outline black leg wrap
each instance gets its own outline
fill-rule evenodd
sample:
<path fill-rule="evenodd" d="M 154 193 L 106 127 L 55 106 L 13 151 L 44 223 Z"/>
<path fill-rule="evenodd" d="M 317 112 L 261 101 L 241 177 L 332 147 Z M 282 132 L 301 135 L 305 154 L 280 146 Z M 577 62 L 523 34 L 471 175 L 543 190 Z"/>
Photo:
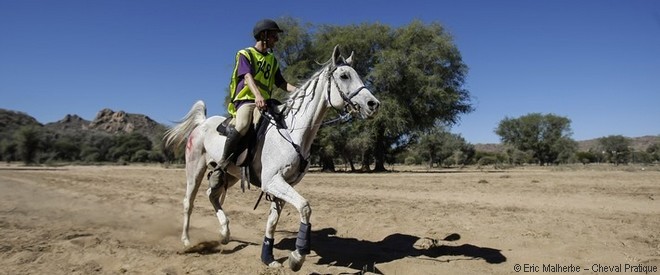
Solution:
<path fill-rule="evenodd" d="M 300 226 L 296 241 L 296 248 L 301 255 L 307 255 L 310 253 L 311 247 L 311 224 L 312 223 L 308 224 L 301 223 Z"/>
<path fill-rule="evenodd" d="M 272 239 L 265 237 L 262 245 L 261 258 L 262 262 L 267 265 L 268 265 L 274 261 L 275 261 L 273 254 L 274 239 Z"/>

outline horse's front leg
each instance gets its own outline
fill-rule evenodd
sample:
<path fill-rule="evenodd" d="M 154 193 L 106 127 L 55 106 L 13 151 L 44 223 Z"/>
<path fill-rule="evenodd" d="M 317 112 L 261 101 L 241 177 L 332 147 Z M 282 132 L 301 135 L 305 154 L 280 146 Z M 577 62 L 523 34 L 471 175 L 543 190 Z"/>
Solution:
<path fill-rule="evenodd" d="M 285 202 L 282 200 L 277 198 L 273 198 L 271 205 L 269 214 L 268 219 L 266 224 L 266 228 L 264 241 L 262 247 L 261 258 L 262 262 L 270 267 L 280 267 L 281 265 L 279 262 L 275 261 L 273 253 L 274 239 L 274 235 L 279 219 L 282 210 Z"/>
<path fill-rule="evenodd" d="M 302 197 L 290 184 L 286 182 L 280 174 L 273 176 L 273 180 L 266 185 L 264 185 L 264 191 L 294 206 L 299 211 L 301 222 L 296 242 L 296 249 L 289 255 L 289 262 L 290 268 L 294 271 L 300 270 L 305 260 L 305 256 L 309 254 L 311 249 L 311 227 L 310 218 L 312 210 L 307 200 Z"/>

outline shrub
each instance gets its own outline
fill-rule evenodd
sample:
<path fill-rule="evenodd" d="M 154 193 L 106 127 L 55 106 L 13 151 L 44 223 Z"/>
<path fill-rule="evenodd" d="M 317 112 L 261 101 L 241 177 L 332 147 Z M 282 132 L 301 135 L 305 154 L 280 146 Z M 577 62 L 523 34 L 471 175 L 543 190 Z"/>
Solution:
<path fill-rule="evenodd" d="M 478 162 L 479 167 L 480 166 L 493 165 L 497 163 L 497 158 L 493 156 L 485 156 L 481 158 L 480 158 Z"/>

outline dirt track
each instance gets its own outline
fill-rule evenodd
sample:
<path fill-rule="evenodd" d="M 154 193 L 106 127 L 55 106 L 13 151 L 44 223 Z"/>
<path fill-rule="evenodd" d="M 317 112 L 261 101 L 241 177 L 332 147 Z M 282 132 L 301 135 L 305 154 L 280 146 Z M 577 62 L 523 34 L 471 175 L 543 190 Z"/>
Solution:
<path fill-rule="evenodd" d="M 367 272 L 389 274 L 511 274 L 518 267 L 539 267 L 541 273 L 544 265 L 581 267 L 581 274 L 594 274 L 594 268 L 609 266 L 660 267 L 660 173 L 658 167 L 614 167 L 543 169 L 536 167 L 501 171 L 450 171 L 431 173 L 343 174 L 308 173 L 296 189 L 312 203 L 312 252 L 299 274 L 330 274 Z M 252 208 L 259 193 L 254 188 L 243 193 L 236 187 L 230 189 L 225 208 L 231 221 L 232 242 L 224 246 L 218 245 L 217 221 L 203 191 L 199 192 L 192 220 L 191 239 L 201 249 L 185 254 L 180 239 L 184 170 L 155 167 L 73 167 L 28 169 L 14 166 L 2 166 L 0 174 L 0 274 L 295 274 L 286 268 L 270 269 L 262 265 L 259 258 L 268 207 L 263 201 L 256 210 Z M 294 208 L 286 206 L 276 233 L 275 257 L 283 262 L 294 245 L 299 218 Z"/>

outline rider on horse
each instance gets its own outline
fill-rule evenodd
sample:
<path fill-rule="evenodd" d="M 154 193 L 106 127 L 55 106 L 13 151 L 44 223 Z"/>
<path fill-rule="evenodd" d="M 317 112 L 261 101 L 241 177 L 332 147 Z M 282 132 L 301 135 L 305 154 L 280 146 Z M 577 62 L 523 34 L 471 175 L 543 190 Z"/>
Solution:
<path fill-rule="evenodd" d="M 225 170 L 230 161 L 229 160 L 235 152 L 242 137 L 246 135 L 253 121 L 258 121 L 260 117 L 260 111 L 267 107 L 266 100 L 270 100 L 274 86 L 293 93 L 297 87 L 287 82 L 282 75 L 277 61 L 272 51 L 279 39 L 278 34 L 283 32 L 274 20 L 265 19 L 256 23 L 253 29 L 253 35 L 256 41 L 255 45 L 241 50 L 236 54 L 236 63 L 232 74 L 230 86 L 230 100 L 228 111 L 234 119 L 231 126 L 227 127 L 227 139 L 225 143 L 223 155 L 217 166 L 209 176 L 211 186 L 216 186 L 220 181 L 220 176 Z"/>

